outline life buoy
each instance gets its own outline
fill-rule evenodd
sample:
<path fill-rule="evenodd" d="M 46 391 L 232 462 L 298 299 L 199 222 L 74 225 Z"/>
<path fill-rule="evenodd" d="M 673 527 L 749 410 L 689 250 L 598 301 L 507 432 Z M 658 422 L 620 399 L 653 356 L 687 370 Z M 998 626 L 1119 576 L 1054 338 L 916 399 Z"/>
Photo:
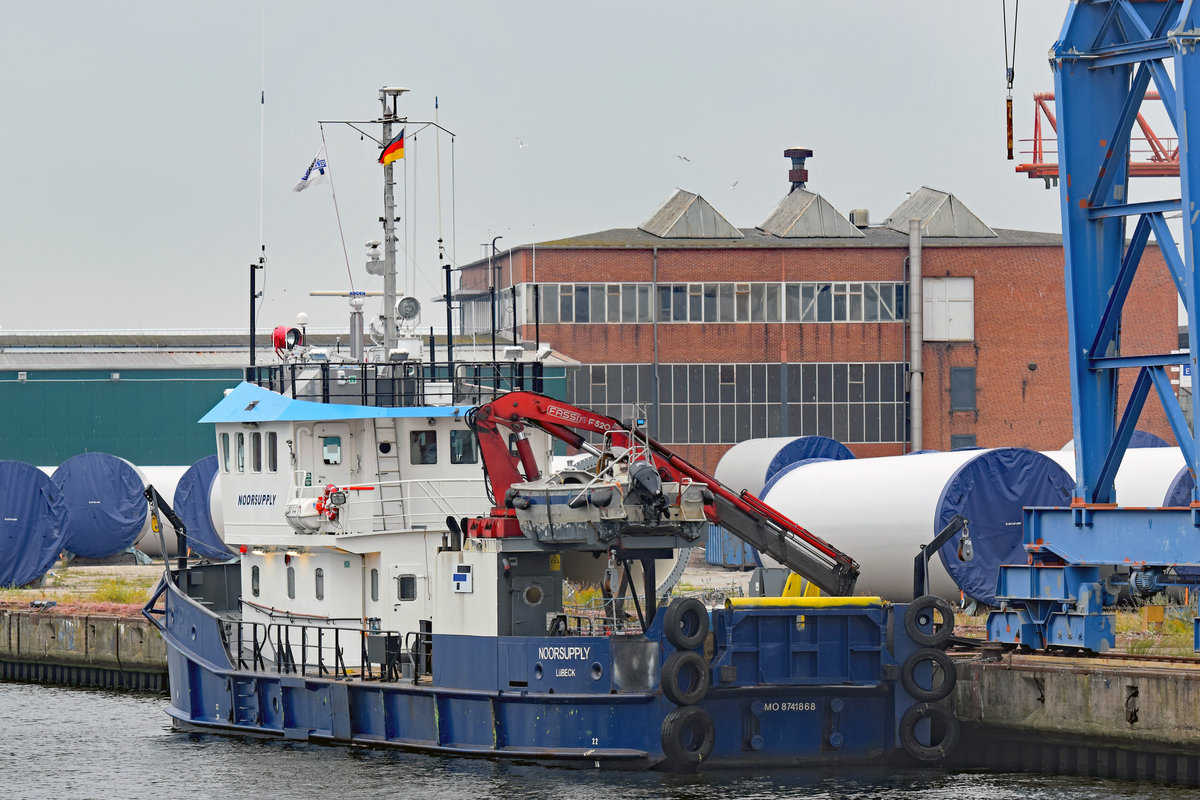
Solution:
<path fill-rule="evenodd" d="M 941 699 L 950 694 L 956 682 L 956 670 L 950 657 L 943 651 L 929 647 L 918 649 L 909 655 L 902 664 L 900 672 L 901 682 L 906 692 L 915 699 L 924 702 L 933 702 Z M 918 682 L 915 674 L 917 669 L 925 662 L 932 662 L 930 667 L 931 679 L 927 688 Z M 941 682 L 936 682 L 939 668 L 941 675 Z"/>
<path fill-rule="evenodd" d="M 666 639 L 679 650 L 693 650 L 701 645 L 709 633 L 709 619 L 707 609 L 697 598 L 676 598 L 667 608 L 664 614 L 664 631 Z"/>
<path fill-rule="evenodd" d="M 927 762 L 937 761 L 945 758 L 955 749 L 959 735 L 959 722 L 945 707 L 928 703 L 919 703 L 909 708 L 902 717 L 899 726 L 899 738 L 904 749 L 916 759 Z M 929 719 L 929 742 L 925 745 L 918 740 L 916 729 L 921 720 Z"/>
<path fill-rule="evenodd" d="M 661 732 L 661 744 L 669 765 L 677 767 L 694 768 L 698 766 L 711 755 L 715 742 L 715 725 L 708 712 L 694 704 L 672 709 L 666 716 L 663 722 Z"/>
<path fill-rule="evenodd" d="M 954 624 L 954 612 L 949 602 L 939 596 L 925 595 L 914 600 L 909 606 L 904 615 L 904 628 L 909 637 L 918 644 L 925 646 L 940 646 L 952 635 Z M 941 615 L 941 623 L 937 620 L 935 612 Z"/>
<path fill-rule="evenodd" d="M 663 666 L 661 684 L 664 695 L 678 706 L 694 705 L 704 697 L 710 686 L 710 678 L 707 666 L 702 656 L 694 651 L 677 650 L 668 657 Z"/>

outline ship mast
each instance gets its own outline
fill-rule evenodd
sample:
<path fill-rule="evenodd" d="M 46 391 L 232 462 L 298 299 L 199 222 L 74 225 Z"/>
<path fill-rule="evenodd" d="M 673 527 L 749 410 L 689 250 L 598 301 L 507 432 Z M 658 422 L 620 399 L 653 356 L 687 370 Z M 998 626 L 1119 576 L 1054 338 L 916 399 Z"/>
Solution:
<path fill-rule="evenodd" d="M 384 346 L 384 358 L 388 361 L 397 344 L 396 319 L 397 287 L 394 184 L 392 162 L 384 165 L 383 218 L 385 271 L 384 275 L 385 317 Z M 379 98 L 382 108 L 382 141 L 386 144 L 393 138 L 392 123 L 396 121 L 405 122 L 396 116 L 396 99 L 409 89 L 396 87 L 384 87 L 379 90 Z"/>

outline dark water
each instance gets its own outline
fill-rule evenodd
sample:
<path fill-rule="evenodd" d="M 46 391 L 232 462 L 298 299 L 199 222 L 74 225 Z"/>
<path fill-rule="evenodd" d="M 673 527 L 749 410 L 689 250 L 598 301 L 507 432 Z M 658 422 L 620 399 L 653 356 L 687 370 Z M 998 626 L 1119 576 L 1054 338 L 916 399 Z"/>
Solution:
<path fill-rule="evenodd" d="M 765 800 L 777 798 L 896 798 L 900 800 L 1023 800 L 1099 798 L 1192 798 L 1198 790 L 1110 780 L 994 773 L 912 770 L 898 773 L 781 771 L 767 773 L 723 772 L 687 776 L 653 773 L 595 772 L 480 759 L 434 757 L 403 753 L 176 733 L 170 728 L 163 697 L 7 683 L 0 683 L 0 798 L 63 800 L 70 798 L 224 800 L 228 798 L 401 798 L 451 800 L 479 798 L 562 798 L 566 800 L 630 800 L 668 798 L 695 800 Z"/>

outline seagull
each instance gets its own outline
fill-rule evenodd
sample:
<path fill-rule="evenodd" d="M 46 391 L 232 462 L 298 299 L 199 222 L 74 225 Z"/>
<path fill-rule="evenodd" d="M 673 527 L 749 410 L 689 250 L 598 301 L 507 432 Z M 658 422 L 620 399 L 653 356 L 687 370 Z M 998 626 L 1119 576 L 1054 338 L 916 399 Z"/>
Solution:
<path fill-rule="evenodd" d="M 690 163 L 692 160 L 684 155 L 676 155 L 676 158 Z"/>
<path fill-rule="evenodd" d="M 523 141 L 520 137 L 515 137 L 518 144 L 519 149 L 526 149 L 529 145 Z"/>
<path fill-rule="evenodd" d="M 732 183 L 728 185 L 731 190 L 736 188 L 737 184 L 738 184 L 740 179 L 735 179 Z"/>

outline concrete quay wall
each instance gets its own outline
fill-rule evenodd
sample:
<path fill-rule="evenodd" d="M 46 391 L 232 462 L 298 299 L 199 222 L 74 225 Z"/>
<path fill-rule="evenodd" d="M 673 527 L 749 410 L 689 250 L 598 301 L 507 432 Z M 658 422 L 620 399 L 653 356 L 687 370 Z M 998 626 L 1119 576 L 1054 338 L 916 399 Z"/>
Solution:
<path fill-rule="evenodd" d="M 145 619 L 102 615 L 71 615 L 19 610 L 0 609 L 0 679 L 154 691 L 164 691 L 168 685 L 166 646 L 156 628 Z"/>
<path fill-rule="evenodd" d="M 971 766 L 1147 780 L 1200 785 L 1200 663 L 1123 661 L 1118 659 L 1073 658 L 1008 654 L 993 662 L 980 659 L 958 662 L 953 708 L 963 727 L 963 738 L 953 760 Z"/>

